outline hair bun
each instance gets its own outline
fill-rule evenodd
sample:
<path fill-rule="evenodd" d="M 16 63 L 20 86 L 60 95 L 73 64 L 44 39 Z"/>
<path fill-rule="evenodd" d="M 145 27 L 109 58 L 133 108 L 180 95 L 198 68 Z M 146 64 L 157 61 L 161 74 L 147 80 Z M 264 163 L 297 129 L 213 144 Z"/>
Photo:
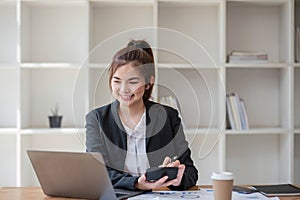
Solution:
<path fill-rule="evenodd" d="M 145 51 L 152 57 L 153 57 L 153 55 L 152 50 L 149 44 L 144 40 L 131 40 L 127 45 L 127 47 L 131 47 L 141 49 Z"/>

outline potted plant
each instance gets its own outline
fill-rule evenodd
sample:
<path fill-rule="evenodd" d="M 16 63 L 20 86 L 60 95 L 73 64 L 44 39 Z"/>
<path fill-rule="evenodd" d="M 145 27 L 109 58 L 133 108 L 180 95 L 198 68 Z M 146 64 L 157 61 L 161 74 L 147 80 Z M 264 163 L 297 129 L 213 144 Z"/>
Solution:
<path fill-rule="evenodd" d="M 60 128 L 61 126 L 62 116 L 60 115 L 58 115 L 58 110 L 59 110 L 57 105 L 56 103 L 55 107 L 50 109 L 52 114 L 51 116 L 48 116 L 50 125 L 50 128 Z"/>

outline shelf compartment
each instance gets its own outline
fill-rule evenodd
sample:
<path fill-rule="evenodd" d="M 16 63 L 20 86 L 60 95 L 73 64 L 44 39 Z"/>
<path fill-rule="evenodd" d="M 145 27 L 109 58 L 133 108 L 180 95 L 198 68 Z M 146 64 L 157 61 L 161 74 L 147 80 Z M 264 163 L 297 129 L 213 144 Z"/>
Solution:
<path fill-rule="evenodd" d="M 21 135 L 21 167 L 22 165 L 21 172 L 21 186 L 40 186 L 31 164 L 27 155 L 26 151 L 31 149 L 38 150 L 62 151 L 85 152 L 85 135 L 81 133 L 82 134 L 61 134 L 52 132 L 47 134 L 27 134 Z"/>
<path fill-rule="evenodd" d="M 187 128 L 196 128 L 207 127 L 208 129 L 213 128 L 220 128 L 218 124 L 221 119 L 220 109 L 219 94 L 224 91 L 222 80 L 218 70 L 210 69 L 185 69 L 163 68 L 159 68 L 158 71 L 157 83 L 156 87 L 158 88 L 158 98 L 166 96 L 171 96 L 177 98 L 180 107 L 184 125 Z"/>
<path fill-rule="evenodd" d="M 300 128 L 298 128 L 294 130 L 295 134 L 300 134 Z"/>
<path fill-rule="evenodd" d="M 223 170 L 220 168 L 220 164 L 221 156 L 219 152 L 221 151 L 220 138 L 220 136 L 221 132 L 215 132 L 215 130 L 210 131 L 210 129 L 208 134 L 199 134 L 198 132 L 190 133 L 186 135 L 186 139 L 189 143 L 189 146 L 192 152 L 192 158 L 197 169 L 198 169 L 198 173 L 201 178 L 198 180 L 197 184 L 200 185 L 206 185 L 211 184 L 211 180 L 210 176 L 213 171 L 218 171 Z"/>
<path fill-rule="evenodd" d="M 63 115 L 62 124 L 62 128 L 82 128 L 84 125 L 84 117 L 86 112 L 84 95 L 86 91 L 84 87 L 77 87 L 78 84 L 84 84 L 84 80 L 79 78 L 81 70 L 77 69 L 34 69 L 26 68 L 21 70 L 21 115 L 21 128 L 49 128 L 49 123 L 48 116 L 51 115 L 50 109 L 55 107 L 57 103 L 59 110 L 59 115 Z M 82 120 L 74 125 L 74 119 L 80 119 Z M 81 93 L 81 96 L 77 95 Z"/>
<path fill-rule="evenodd" d="M 18 87 L 19 79 L 19 73 L 17 69 L 0 69 L 0 92 L 2 95 L 0 99 L 0 107 L 1 113 L 0 124 L 0 128 L 17 128 L 17 118 L 18 118 L 17 114 L 19 106 L 18 107 L 19 101 L 18 103 L 19 95 L 19 85 Z"/>
<path fill-rule="evenodd" d="M 150 43 L 153 47 L 155 43 L 154 37 L 155 33 L 155 28 L 146 28 L 154 26 L 154 4 L 148 1 L 142 2 L 123 2 L 120 7 L 119 2 L 112 2 L 94 1 L 90 3 L 89 27 L 90 25 L 89 58 L 90 62 L 95 63 L 109 63 L 116 52 L 120 49 L 126 46 L 127 43 L 132 39 L 143 39 Z M 106 23 L 108 19 L 110 23 Z"/>
<path fill-rule="evenodd" d="M 88 18 L 87 9 L 88 5 L 83 1 L 37 1 L 21 1 L 21 62 L 25 63 L 28 62 L 55 62 L 64 62 L 71 63 L 76 62 L 80 63 L 85 59 L 88 53 L 88 37 L 87 24 Z"/>
<path fill-rule="evenodd" d="M 289 169 L 288 165 L 289 161 L 288 149 L 285 145 L 290 135 L 274 134 L 256 134 L 252 135 L 246 134 L 248 135 L 226 135 L 226 170 L 233 172 L 236 178 L 235 180 L 235 184 L 271 184 L 283 182 L 288 182 L 289 178 Z"/>
<path fill-rule="evenodd" d="M 290 68 L 264 68 L 266 69 L 254 68 L 247 69 L 241 68 L 230 68 L 226 70 L 226 94 L 234 93 L 238 94 L 239 98 L 242 98 L 244 101 L 249 122 L 250 129 L 259 129 L 263 128 L 270 129 L 277 128 L 287 129 L 291 128 L 289 123 L 291 95 L 288 88 L 290 85 L 289 79 L 291 70 Z"/>
<path fill-rule="evenodd" d="M 112 102 L 113 100 L 109 87 L 108 74 L 108 70 L 103 68 L 91 68 L 89 72 L 89 96 L 90 104 L 89 102 L 90 108 L 90 110 L 94 108 L 102 106 Z"/>
<path fill-rule="evenodd" d="M 222 18 L 221 15 L 221 3 L 214 1 L 213 3 L 191 2 L 185 3 L 177 1 L 163 1 L 158 3 L 158 27 L 163 28 L 158 30 L 158 63 L 176 63 L 180 64 L 185 63 L 193 63 L 191 64 L 199 63 L 203 66 L 212 66 L 215 62 L 217 66 L 220 62 L 220 41 L 221 35 L 220 26 Z M 195 23 L 185 23 L 189 21 Z"/>
<path fill-rule="evenodd" d="M 16 134 L 0 134 L 0 157 L 2 161 L 0 166 L 1 176 L 0 183 L 1 187 L 15 187 L 17 184 L 17 174 L 16 176 L 17 166 L 17 138 Z"/>
<path fill-rule="evenodd" d="M 290 48 L 289 43 L 290 28 L 289 17 L 291 11 L 289 10 L 291 1 L 281 0 L 279 1 L 228 1 L 227 6 L 226 37 L 226 55 L 229 55 L 233 51 L 243 51 L 266 52 L 268 55 L 268 60 L 271 62 L 282 62 L 289 63 L 289 58 L 288 53 Z"/>
<path fill-rule="evenodd" d="M 299 129 L 300 127 L 300 103 L 299 105 L 300 99 L 300 68 L 295 68 L 294 71 L 294 127 Z"/>
<path fill-rule="evenodd" d="M 0 23 L 1 31 L 0 29 L 1 34 L 0 41 L 0 64 L 5 63 L 17 63 L 17 46 L 18 42 L 17 38 L 18 34 L 18 28 L 16 10 L 16 5 L 15 1 L 1 1 L 0 4 Z"/>

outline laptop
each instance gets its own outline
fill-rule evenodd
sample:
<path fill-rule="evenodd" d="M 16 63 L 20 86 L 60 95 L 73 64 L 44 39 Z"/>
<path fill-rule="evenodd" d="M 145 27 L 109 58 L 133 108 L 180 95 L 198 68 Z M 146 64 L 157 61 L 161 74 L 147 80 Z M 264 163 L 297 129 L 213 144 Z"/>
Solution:
<path fill-rule="evenodd" d="M 135 191 L 119 189 L 114 189 L 109 178 L 103 159 L 100 153 L 72 152 L 44 151 L 34 150 L 26 150 L 34 170 L 44 193 L 49 196 L 74 198 L 93 199 L 99 199 L 112 200 L 125 199 L 143 193 L 143 191 Z"/>

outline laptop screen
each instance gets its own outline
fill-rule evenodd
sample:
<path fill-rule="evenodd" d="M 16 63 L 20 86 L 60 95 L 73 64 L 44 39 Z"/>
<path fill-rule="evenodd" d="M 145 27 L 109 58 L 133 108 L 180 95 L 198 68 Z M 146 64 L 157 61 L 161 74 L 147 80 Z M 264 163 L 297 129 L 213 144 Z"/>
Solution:
<path fill-rule="evenodd" d="M 44 193 L 47 195 L 52 196 L 94 199 L 110 199 L 114 200 L 117 199 L 114 192 L 104 164 L 100 153 L 67 152 L 43 151 L 28 150 L 27 152 L 33 167 Z"/>

